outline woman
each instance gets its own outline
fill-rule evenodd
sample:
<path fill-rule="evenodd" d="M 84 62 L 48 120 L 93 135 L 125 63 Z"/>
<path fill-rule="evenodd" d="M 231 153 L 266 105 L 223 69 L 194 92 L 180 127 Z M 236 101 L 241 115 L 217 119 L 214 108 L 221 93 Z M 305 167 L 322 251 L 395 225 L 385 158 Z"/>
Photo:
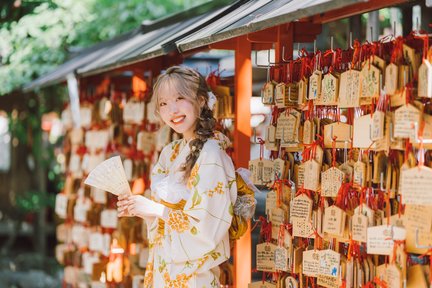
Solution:
<path fill-rule="evenodd" d="M 212 111 L 216 98 L 209 92 L 205 79 L 197 72 L 187 67 L 173 66 L 158 78 L 154 86 L 153 96 L 156 101 L 157 112 L 164 123 L 182 135 L 183 139 L 174 141 L 165 147 L 152 171 L 151 179 L 152 201 L 140 195 L 119 195 L 118 208 L 119 216 L 136 216 L 146 219 L 149 232 L 150 254 L 145 276 L 144 287 L 219 287 L 219 276 L 218 265 L 227 260 L 230 255 L 228 231 L 230 227 L 237 193 L 235 169 L 231 160 L 225 151 L 229 143 L 228 137 L 214 130 L 215 122 Z"/>

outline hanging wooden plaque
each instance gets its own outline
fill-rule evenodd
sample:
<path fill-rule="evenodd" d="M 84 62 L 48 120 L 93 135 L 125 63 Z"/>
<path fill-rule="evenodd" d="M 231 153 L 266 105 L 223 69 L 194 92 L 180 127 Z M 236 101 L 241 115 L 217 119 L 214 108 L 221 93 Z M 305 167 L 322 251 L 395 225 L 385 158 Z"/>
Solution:
<path fill-rule="evenodd" d="M 335 167 L 332 167 L 321 173 L 321 196 L 328 197 L 336 197 L 344 179 L 345 174 L 342 171 Z"/>
<path fill-rule="evenodd" d="M 432 98 L 432 66 L 430 62 L 429 61 L 425 59 L 421 65 L 420 65 L 418 73 L 418 97 L 423 97 Z"/>
<path fill-rule="evenodd" d="M 360 71 L 352 69 L 343 72 L 340 77 L 340 82 L 338 104 L 339 108 L 345 108 L 360 107 L 360 94 L 361 90 L 360 79 Z"/>
<path fill-rule="evenodd" d="M 322 80 L 321 88 L 321 92 L 318 97 L 314 100 L 314 104 L 317 105 L 336 105 L 338 104 L 339 82 L 339 77 L 331 73 L 326 73 L 328 74 L 325 74 Z"/>
<path fill-rule="evenodd" d="M 307 98 L 312 99 L 316 99 L 318 98 L 320 93 L 321 93 L 322 87 L 322 72 L 318 70 L 317 70 L 313 72 L 309 79 L 309 94 L 308 92 L 309 97 Z"/>

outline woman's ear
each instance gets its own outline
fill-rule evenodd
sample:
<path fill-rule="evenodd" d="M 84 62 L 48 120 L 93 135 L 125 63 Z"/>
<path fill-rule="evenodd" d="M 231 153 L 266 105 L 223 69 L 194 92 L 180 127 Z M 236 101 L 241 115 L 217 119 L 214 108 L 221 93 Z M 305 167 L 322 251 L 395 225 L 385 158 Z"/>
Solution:
<path fill-rule="evenodd" d="M 200 108 L 202 109 L 206 103 L 206 101 L 204 97 L 203 96 L 199 96 L 199 97 L 198 99 Z"/>

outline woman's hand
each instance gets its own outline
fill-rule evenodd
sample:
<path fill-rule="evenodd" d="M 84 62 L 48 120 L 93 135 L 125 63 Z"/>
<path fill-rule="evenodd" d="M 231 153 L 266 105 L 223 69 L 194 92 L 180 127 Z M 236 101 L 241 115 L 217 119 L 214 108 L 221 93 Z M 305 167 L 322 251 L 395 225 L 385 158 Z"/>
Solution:
<path fill-rule="evenodd" d="M 136 216 L 141 218 L 152 217 L 160 217 L 158 218 L 164 217 L 167 212 L 167 208 L 163 205 L 148 199 L 141 195 L 137 195 L 123 194 L 119 195 L 117 204 L 118 208 L 118 217 L 131 216 Z"/>

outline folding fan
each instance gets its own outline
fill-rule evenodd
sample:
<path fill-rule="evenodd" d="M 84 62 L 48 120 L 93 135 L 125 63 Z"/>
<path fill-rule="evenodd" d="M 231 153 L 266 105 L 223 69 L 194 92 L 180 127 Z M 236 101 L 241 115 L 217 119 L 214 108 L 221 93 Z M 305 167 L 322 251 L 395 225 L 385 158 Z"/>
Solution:
<path fill-rule="evenodd" d="M 130 187 L 128 182 L 126 176 L 122 162 L 120 156 L 115 156 L 104 161 L 95 167 L 89 174 L 84 183 L 99 189 L 107 191 L 116 195 L 119 195 L 125 193 L 131 193 Z"/>

